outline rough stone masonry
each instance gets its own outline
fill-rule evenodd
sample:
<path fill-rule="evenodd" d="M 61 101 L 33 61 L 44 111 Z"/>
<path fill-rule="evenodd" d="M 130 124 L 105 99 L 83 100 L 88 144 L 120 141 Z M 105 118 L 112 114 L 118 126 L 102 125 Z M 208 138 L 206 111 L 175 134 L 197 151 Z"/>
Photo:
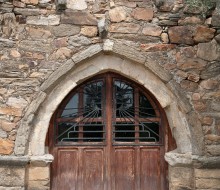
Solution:
<path fill-rule="evenodd" d="M 40 190 L 49 189 L 50 182 L 49 164 L 52 160 L 51 155 L 33 156 L 28 152 L 29 143 L 33 128 L 29 127 L 34 123 L 35 114 L 41 105 L 37 108 L 38 103 L 33 101 L 40 97 L 46 99 L 47 91 L 41 94 L 42 87 L 50 76 L 65 64 L 67 69 L 79 59 L 85 60 L 92 56 L 91 49 L 97 45 L 101 47 L 107 40 L 109 51 L 116 46 L 110 44 L 119 44 L 113 52 L 120 55 L 129 60 L 150 64 L 146 65 L 155 73 L 164 73 L 162 77 L 167 79 L 163 80 L 179 101 L 180 109 L 186 116 L 186 122 L 192 137 L 192 152 L 188 153 L 175 152 L 166 155 L 166 159 L 169 163 L 169 189 L 174 190 L 220 190 L 220 184 L 220 2 L 218 1 L 204 11 L 204 7 L 192 7 L 182 0 L 49 0 L 0 0 L 0 190 L 21 190 L 25 189 Z M 129 51 L 136 52 L 137 57 L 131 55 Z M 128 48 L 122 52 L 121 46 Z M 83 53 L 84 57 L 78 57 Z M 182 104 L 185 109 L 181 109 Z M 85 52 L 89 52 L 88 56 Z"/>

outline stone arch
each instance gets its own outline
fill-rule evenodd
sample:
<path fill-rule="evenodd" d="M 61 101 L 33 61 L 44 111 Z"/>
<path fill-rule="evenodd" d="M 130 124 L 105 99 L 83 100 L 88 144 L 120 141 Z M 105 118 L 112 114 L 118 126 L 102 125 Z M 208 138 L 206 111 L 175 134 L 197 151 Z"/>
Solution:
<path fill-rule="evenodd" d="M 140 84 L 150 91 L 154 95 L 166 112 L 167 118 L 178 147 L 176 151 L 179 153 L 188 153 L 192 154 L 192 137 L 186 117 L 186 113 L 190 111 L 190 106 L 184 104 L 178 96 L 178 94 L 174 94 L 170 89 L 172 89 L 172 77 L 159 65 L 152 65 L 146 61 L 146 57 L 138 51 L 127 46 L 109 41 L 106 41 L 103 46 L 97 45 L 92 46 L 85 50 L 75 55 L 65 64 L 57 70 L 45 81 L 41 87 L 41 91 L 37 99 L 33 101 L 22 122 L 22 126 L 18 129 L 18 135 L 16 141 L 15 154 L 20 155 L 26 154 L 29 156 L 41 156 L 45 154 L 45 140 L 51 116 L 54 112 L 60 103 L 72 89 L 83 81 L 102 72 L 111 71 L 118 73 Z"/>

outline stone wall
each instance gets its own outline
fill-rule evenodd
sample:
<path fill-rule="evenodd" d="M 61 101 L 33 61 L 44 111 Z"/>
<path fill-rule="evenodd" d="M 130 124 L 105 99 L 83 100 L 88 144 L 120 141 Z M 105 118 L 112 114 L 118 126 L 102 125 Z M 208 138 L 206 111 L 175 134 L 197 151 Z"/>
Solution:
<path fill-rule="evenodd" d="M 49 173 L 48 164 L 32 164 L 31 155 L 28 150 L 30 138 L 32 133 L 32 128 L 23 126 L 33 126 L 35 116 L 41 105 L 35 100 L 46 98 L 53 85 L 46 88 L 45 81 L 49 80 L 51 75 L 57 75 L 57 71 L 65 64 L 67 74 L 69 68 L 82 60 L 86 60 L 99 52 L 95 47 L 104 48 L 102 44 L 108 44 L 110 47 L 104 47 L 106 51 L 116 54 L 125 59 L 140 63 L 161 79 L 175 96 L 178 101 L 178 108 L 186 117 L 186 125 L 191 135 L 190 140 L 192 151 L 184 155 L 182 150 L 175 151 L 183 157 L 177 158 L 174 154 L 166 158 L 171 166 L 169 175 L 170 189 L 220 189 L 220 63 L 220 4 L 218 0 L 210 9 L 205 11 L 201 7 L 194 8 L 189 6 L 182 0 L 64 0 L 0 0 L 0 156 L 0 189 L 49 189 Z M 175 121 L 172 130 L 175 138 Z M 111 43 L 120 45 L 111 48 Z M 25 159 L 25 165 L 18 164 Z M 35 176 L 36 171 L 43 175 Z M 86 52 L 90 52 L 86 58 Z M 60 78 L 64 77 L 60 73 Z"/>

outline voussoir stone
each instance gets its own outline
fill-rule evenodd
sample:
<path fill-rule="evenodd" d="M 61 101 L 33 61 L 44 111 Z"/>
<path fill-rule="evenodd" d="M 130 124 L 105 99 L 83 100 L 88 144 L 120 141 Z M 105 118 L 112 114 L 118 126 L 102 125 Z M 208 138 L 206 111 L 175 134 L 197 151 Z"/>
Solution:
<path fill-rule="evenodd" d="M 203 26 L 198 26 L 196 29 L 194 38 L 195 42 L 208 42 L 213 39 L 214 35 L 216 30 L 214 29 Z"/>
<path fill-rule="evenodd" d="M 154 15 L 153 9 L 149 8 L 135 8 L 132 13 L 132 15 L 135 19 L 140 20 L 151 21 L 153 19 L 153 15 Z"/>
<path fill-rule="evenodd" d="M 162 28 L 161 27 L 154 24 L 151 24 L 149 23 L 145 25 L 142 31 L 143 34 L 149 36 L 160 36 L 162 32 Z"/>
<path fill-rule="evenodd" d="M 121 7 L 117 7 L 115 8 L 110 10 L 109 13 L 110 20 L 113 22 L 120 22 L 125 20 L 126 18 L 126 11 Z"/>
<path fill-rule="evenodd" d="M 89 25 L 93 26 L 93 25 L 97 26 L 98 23 L 96 18 L 94 16 L 87 12 L 82 12 L 72 11 L 68 9 L 67 9 L 64 14 L 61 15 L 61 24 L 67 24 L 84 25 Z"/>
<path fill-rule="evenodd" d="M 139 31 L 140 27 L 140 25 L 133 23 L 113 23 L 115 24 L 111 24 L 109 30 L 110 32 L 117 33 L 137 33 Z"/>
<path fill-rule="evenodd" d="M 168 32 L 170 41 L 171 43 L 182 44 L 192 45 L 194 44 L 193 35 L 194 35 L 193 28 L 189 26 L 177 26 L 169 28 Z"/>
<path fill-rule="evenodd" d="M 51 32 L 56 36 L 59 37 L 70 36 L 78 34 L 80 31 L 80 27 L 78 26 L 76 26 L 68 24 L 61 24 L 58 26 L 54 26 L 56 27 L 52 26 L 51 28 Z"/>

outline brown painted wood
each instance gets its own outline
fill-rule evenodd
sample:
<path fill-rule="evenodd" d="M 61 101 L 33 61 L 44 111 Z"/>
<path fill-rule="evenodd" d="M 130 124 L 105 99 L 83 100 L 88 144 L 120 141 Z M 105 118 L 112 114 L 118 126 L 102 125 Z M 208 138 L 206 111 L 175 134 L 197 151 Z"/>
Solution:
<path fill-rule="evenodd" d="M 80 143 L 77 147 L 78 142 L 72 143 L 57 143 L 54 137 L 56 130 L 55 121 L 60 122 L 70 121 L 69 118 L 60 118 L 59 116 L 61 113 L 60 108 L 64 109 L 65 105 L 74 93 L 74 89 L 62 103 L 58 110 L 53 116 L 48 133 L 48 139 L 45 144 L 49 146 L 49 152 L 54 155 L 54 160 L 51 166 L 51 190 L 168 190 L 167 181 L 167 165 L 164 159 L 165 152 L 174 148 L 175 148 L 175 143 L 172 138 L 171 133 L 168 127 L 166 118 L 163 111 L 156 100 L 152 96 L 149 92 L 145 91 L 141 86 L 133 82 L 115 74 L 107 73 L 96 77 L 96 79 L 103 79 L 106 86 L 103 93 L 105 96 L 102 100 L 104 107 L 102 111 L 103 117 L 97 117 L 92 121 L 105 121 L 106 133 L 106 142 L 92 142 L 86 147 L 81 140 Z M 138 146 L 138 141 L 135 140 L 136 145 L 131 145 L 123 146 L 127 143 L 113 142 L 113 130 L 115 130 L 111 123 L 115 122 L 120 122 L 129 121 L 129 118 L 114 118 L 113 84 L 114 78 L 121 79 L 130 82 L 134 89 L 135 93 L 134 98 L 135 106 L 139 107 L 139 100 L 138 98 L 139 90 L 146 95 L 152 105 L 156 110 L 156 117 L 150 118 L 139 118 L 138 113 L 135 117 L 135 121 L 137 119 L 144 121 L 160 122 L 160 131 L 161 139 L 159 143 L 155 143 L 141 142 Z M 79 107 L 83 107 L 83 98 L 80 94 L 79 101 Z M 135 126 L 135 137 L 139 137 L 138 128 L 139 127 Z M 79 127 L 79 131 L 83 131 L 83 127 Z M 75 90 L 81 90 L 79 85 Z M 135 109 L 136 113 L 138 110 L 136 107 Z M 137 121 L 134 125 L 138 125 Z"/>

